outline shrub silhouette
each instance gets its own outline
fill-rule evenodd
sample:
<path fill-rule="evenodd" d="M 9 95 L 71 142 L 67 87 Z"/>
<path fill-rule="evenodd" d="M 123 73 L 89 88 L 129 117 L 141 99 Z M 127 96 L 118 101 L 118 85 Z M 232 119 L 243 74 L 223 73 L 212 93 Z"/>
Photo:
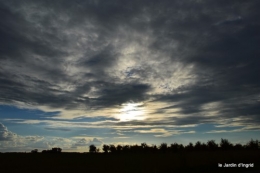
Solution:
<path fill-rule="evenodd" d="M 38 149 L 35 149 L 30 152 L 32 153 L 38 153 Z"/>
<path fill-rule="evenodd" d="M 42 153 L 61 153 L 62 149 L 60 148 L 52 148 L 52 150 L 43 150 Z"/>

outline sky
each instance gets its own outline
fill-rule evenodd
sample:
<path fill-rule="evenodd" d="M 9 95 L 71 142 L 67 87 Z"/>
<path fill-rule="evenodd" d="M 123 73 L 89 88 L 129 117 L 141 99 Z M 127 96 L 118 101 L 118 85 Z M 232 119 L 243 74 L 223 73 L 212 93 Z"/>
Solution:
<path fill-rule="evenodd" d="M 61 147 L 63 151 L 86 152 L 91 144 L 100 147 L 104 144 L 138 144 L 145 142 L 150 145 L 165 142 L 169 144 L 176 142 L 186 145 L 190 142 L 214 140 L 219 143 L 222 137 L 233 143 L 245 143 L 251 139 L 259 139 L 260 123 L 260 48 L 259 0 L 184 0 L 108 0 L 58 0 L 54 1 L 42 0 L 32 1 L 0 0 L 0 152 L 17 151 L 30 151 L 36 148 L 40 150 Z"/>

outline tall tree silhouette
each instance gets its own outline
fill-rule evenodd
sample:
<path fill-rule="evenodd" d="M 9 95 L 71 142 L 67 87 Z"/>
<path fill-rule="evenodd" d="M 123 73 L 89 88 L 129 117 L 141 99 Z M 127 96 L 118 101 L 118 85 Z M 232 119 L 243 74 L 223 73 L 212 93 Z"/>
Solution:
<path fill-rule="evenodd" d="M 109 149 L 109 146 L 104 144 L 102 150 L 106 153 L 108 153 Z"/>
<path fill-rule="evenodd" d="M 138 153 L 142 151 L 142 147 L 137 145 L 137 144 L 134 145 L 130 147 L 131 152 L 136 153 Z"/>
<path fill-rule="evenodd" d="M 252 138 L 246 145 L 246 148 L 253 150 L 259 149 L 260 144 L 258 140 L 255 140 L 255 142 Z"/>
<path fill-rule="evenodd" d="M 202 150 L 202 145 L 200 141 L 197 141 L 195 144 L 194 149 L 197 150 Z"/>
<path fill-rule="evenodd" d="M 234 145 L 231 143 L 226 139 L 221 139 L 221 141 L 219 145 L 214 141 L 216 140 L 209 140 L 206 144 L 199 141 L 196 142 L 194 146 L 191 142 L 187 145 L 185 147 L 181 144 L 175 143 L 171 144 L 168 148 L 167 143 L 161 143 L 158 148 L 155 144 L 150 146 L 145 143 L 145 142 L 140 145 L 134 144 L 136 145 L 120 145 L 118 144 L 117 146 L 110 144 L 112 145 L 106 145 L 104 144 L 102 150 L 103 148 L 104 153 L 109 153 L 107 152 L 114 153 L 155 153 L 159 152 L 159 151 L 164 153 L 169 152 L 171 152 L 176 153 L 174 152 L 191 151 L 195 150 L 198 151 L 207 151 L 205 150 L 212 151 L 221 149 L 224 150 L 228 150 L 232 149 L 239 150 L 259 150 L 260 148 L 260 144 L 258 140 L 254 140 L 252 139 L 245 145 L 238 144 Z M 99 150 L 93 145 L 92 144 L 89 148 L 89 152 L 93 153 L 97 153 Z M 60 151 L 62 150 L 58 148 L 54 148 L 51 150 L 45 150 L 41 152 L 46 153 L 55 153 L 56 151 Z"/>
<path fill-rule="evenodd" d="M 235 150 L 241 150 L 245 148 L 246 147 L 242 147 L 244 146 L 240 144 L 236 144 L 234 147 Z"/>
<path fill-rule="evenodd" d="M 154 153 L 158 151 L 158 147 L 156 145 L 152 145 L 151 147 L 151 151 Z"/>
<path fill-rule="evenodd" d="M 179 146 L 178 143 L 175 143 L 170 145 L 170 150 L 173 152 L 177 152 L 179 150 Z"/>
<path fill-rule="evenodd" d="M 121 145 L 117 145 L 116 149 L 117 153 L 120 153 L 121 152 L 123 147 Z"/>
<path fill-rule="evenodd" d="M 207 146 L 209 150 L 217 150 L 218 148 L 218 144 L 214 141 L 216 140 L 210 140 L 207 142 Z"/>
<path fill-rule="evenodd" d="M 130 150 L 130 146 L 129 145 L 125 145 L 122 147 L 122 151 L 125 153 L 128 153 Z"/>
<path fill-rule="evenodd" d="M 149 146 L 145 143 L 141 143 L 141 145 L 143 152 L 148 152 L 149 150 Z"/>
<path fill-rule="evenodd" d="M 226 139 L 222 139 L 221 137 L 221 140 L 220 145 L 221 149 L 226 150 L 232 149 L 233 145 Z"/>
<path fill-rule="evenodd" d="M 160 144 L 159 148 L 161 152 L 166 152 L 167 150 L 167 143 L 161 143 L 161 146 Z"/>
<path fill-rule="evenodd" d="M 92 144 L 92 145 L 89 146 L 89 152 L 92 153 L 96 153 L 97 151 L 97 150 L 96 146 Z"/>
<path fill-rule="evenodd" d="M 194 147 L 192 143 L 190 142 L 185 148 L 186 150 L 191 151 L 195 148 Z"/>
<path fill-rule="evenodd" d="M 111 153 L 115 153 L 116 151 L 116 147 L 114 145 L 110 145 L 109 148 L 109 149 Z"/>

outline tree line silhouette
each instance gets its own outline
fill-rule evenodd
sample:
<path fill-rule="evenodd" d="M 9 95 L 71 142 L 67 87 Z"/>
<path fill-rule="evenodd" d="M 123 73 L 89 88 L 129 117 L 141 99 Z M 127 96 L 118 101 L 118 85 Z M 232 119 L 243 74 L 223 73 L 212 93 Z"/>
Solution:
<path fill-rule="evenodd" d="M 260 143 L 258 140 L 254 140 L 252 139 L 244 145 L 237 143 L 239 144 L 233 144 L 226 139 L 221 139 L 220 143 L 219 144 L 214 141 L 216 140 L 209 140 L 208 142 L 204 143 L 203 143 L 199 141 L 194 144 L 190 142 L 188 145 L 184 146 L 183 144 L 173 143 L 169 145 L 166 143 L 162 143 L 159 145 L 149 145 L 145 143 L 141 143 L 141 145 L 120 145 L 120 144 L 116 146 L 112 144 L 108 145 L 104 144 L 102 147 L 103 152 L 106 153 L 155 153 L 159 152 L 163 153 L 167 153 L 183 151 L 208 151 L 229 150 L 260 150 Z M 62 149 L 60 148 L 53 148 L 50 150 L 42 150 L 42 153 L 61 153 Z M 100 149 L 98 148 L 93 144 L 89 146 L 89 152 L 92 153 L 99 153 Z M 35 149 L 30 152 L 33 153 L 38 153 L 38 149 Z"/>
<path fill-rule="evenodd" d="M 240 144 L 233 144 L 226 139 L 221 139 L 221 141 L 218 145 L 214 140 L 210 140 L 206 143 L 203 143 L 199 141 L 194 144 L 193 143 L 189 143 L 189 144 L 185 146 L 181 144 L 175 143 L 169 145 L 166 143 L 161 143 L 159 146 L 155 145 L 151 145 L 151 146 L 145 143 L 141 143 L 141 145 L 116 145 L 118 146 L 112 145 L 114 144 L 108 145 L 104 144 L 102 148 L 103 152 L 106 153 L 152 153 L 161 152 L 163 153 L 185 151 L 207 151 L 228 150 L 259 150 L 260 148 L 260 141 L 251 139 L 248 143 L 244 145 Z M 98 153 L 99 149 L 94 145 L 90 145 L 89 148 L 89 152 L 92 153 Z"/>
<path fill-rule="evenodd" d="M 61 153 L 62 149 L 60 148 L 53 148 L 50 150 L 42 150 L 42 153 Z M 31 150 L 31 153 L 38 153 L 38 149 L 33 149 L 35 150 Z"/>

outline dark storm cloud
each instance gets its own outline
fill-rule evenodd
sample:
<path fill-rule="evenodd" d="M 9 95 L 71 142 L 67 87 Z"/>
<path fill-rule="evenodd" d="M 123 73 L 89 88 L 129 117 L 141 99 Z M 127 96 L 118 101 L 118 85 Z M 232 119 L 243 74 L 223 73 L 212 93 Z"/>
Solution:
<path fill-rule="evenodd" d="M 74 3 L 63 1 L 59 3 L 50 4 L 43 1 L 35 3 L 31 1 L 24 3 L 18 3 L 10 1 L 9 3 L 1 2 L 1 9 L 2 15 L 1 26 L 1 57 L 6 68 L 0 70 L 2 74 L 1 90 L 4 96 L 1 101 L 10 103 L 17 101 L 27 102 L 54 107 L 73 107 L 75 104 L 71 106 L 72 102 L 80 102 L 89 103 L 89 99 L 81 96 L 81 94 L 86 93 L 90 90 L 92 83 L 85 82 L 79 84 L 72 78 L 66 74 L 66 66 L 65 57 L 69 53 L 62 47 L 69 47 L 69 42 L 74 40 L 73 36 L 63 34 L 59 31 L 62 27 L 73 28 L 80 28 L 86 20 L 95 23 L 99 28 L 95 27 L 99 36 L 98 40 L 91 42 L 91 46 L 96 47 L 101 46 L 101 51 L 89 51 L 76 65 L 91 69 L 91 73 L 86 73 L 86 78 L 91 77 L 100 80 L 103 78 L 109 78 L 103 70 L 107 67 L 112 66 L 116 57 L 113 52 L 113 46 L 102 46 L 110 36 L 109 29 L 99 26 L 108 24 L 114 20 L 113 15 L 118 16 L 122 13 L 127 14 L 125 10 L 121 8 L 123 4 L 111 3 L 103 3 L 87 2 L 79 1 Z M 119 95 L 114 97 L 120 99 L 114 102 L 118 103 L 132 99 L 139 100 L 144 96 L 141 92 L 146 91 L 145 86 L 141 84 L 132 84 L 123 87 L 121 92 L 122 84 L 112 84 L 112 88 L 103 87 L 99 93 L 104 94 L 104 99 L 98 98 L 101 101 L 93 100 L 99 104 L 103 103 L 106 104 L 106 100 L 111 99 L 107 91 L 122 93 L 130 96 L 121 99 Z M 76 84 L 74 92 L 63 91 L 55 84 L 65 82 L 67 86 Z M 13 68 L 17 68 L 18 72 L 28 69 L 27 75 L 12 74 Z M 62 17 L 67 15 L 66 12 L 71 14 L 66 24 L 62 21 Z M 34 78 L 29 74 L 31 71 L 41 75 Z M 120 18 L 113 21 L 120 23 Z M 133 91 L 133 95 L 126 94 Z M 10 70 L 9 75 L 5 70 Z M 140 98 L 136 98 L 140 94 Z"/>
<path fill-rule="evenodd" d="M 6 74 L 1 77 L 0 82 L 1 80 L 1 95 L 4 95 L 3 96 L 0 100 L 5 103 L 14 103 L 14 101 L 19 101 L 27 103 L 49 104 L 54 106 L 58 106 L 61 104 L 65 105 L 68 101 L 68 96 L 64 96 L 60 95 L 59 97 L 55 97 L 53 93 L 64 93 L 57 90 L 48 88 L 52 86 L 54 86 L 53 85 L 45 81 L 31 78 L 28 76 L 23 76 L 23 79 L 27 79 L 30 83 L 30 84 L 23 82 L 25 81 L 20 81 L 19 77 L 16 75 L 9 76 Z"/>
<path fill-rule="evenodd" d="M 198 113 L 204 114 L 201 108 L 205 104 L 215 102 L 223 103 L 218 108 L 218 115 L 224 118 L 230 118 L 239 116 L 243 116 L 259 122 L 259 117 L 255 117 L 260 114 L 259 101 L 259 96 L 260 90 L 258 77 L 260 73 L 258 65 L 260 62 L 258 57 L 260 53 L 258 48 L 260 44 L 260 38 L 258 32 L 260 26 L 257 17 L 257 13 L 256 5 L 260 3 L 256 1 L 247 2 L 243 1 L 236 1 L 221 3 L 219 0 L 214 2 L 215 5 L 209 5 L 210 1 L 202 1 L 202 4 L 208 6 L 208 10 L 202 6 L 198 7 L 202 9 L 195 12 L 193 16 L 183 11 L 183 15 L 187 17 L 185 20 L 178 20 L 183 23 L 178 27 L 182 27 L 182 31 L 177 29 L 176 33 L 180 33 L 182 39 L 181 44 L 184 51 L 191 51 L 182 54 L 182 62 L 195 65 L 196 70 L 193 72 L 198 75 L 198 79 L 195 85 L 190 86 L 177 89 L 176 91 L 182 91 L 185 93 L 179 94 L 172 94 L 164 96 L 159 96 L 159 101 L 176 102 L 181 102 L 164 109 L 177 108 L 181 108 L 181 113 L 185 114 Z M 159 43 L 152 48 L 160 48 L 164 44 Z M 203 123 L 203 118 L 198 119 Z M 176 38 L 173 33 L 172 38 Z"/>
<path fill-rule="evenodd" d="M 1 43 L 1 59 L 7 59 L 11 61 L 15 60 L 19 62 L 21 66 L 25 63 L 33 63 L 30 56 L 26 56 L 25 52 L 27 51 L 33 53 L 44 56 L 48 59 L 49 58 L 55 62 L 59 62 L 59 57 L 64 56 L 66 53 L 61 50 L 55 49 L 55 47 L 48 45 L 51 43 L 63 43 L 58 40 L 56 33 L 51 33 L 51 35 L 46 34 L 42 34 L 34 24 L 29 21 L 25 19 L 25 15 L 15 11 L 15 5 L 13 10 L 9 7 L 8 7 L 1 1 L 1 28 L 0 32 L 1 40 L 0 45 Z M 55 56 L 57 58 L 51 58 Z"/>
<path fill-rule="evenodd" d="M 107 83 L 104 89 L 102 89 L 101 93 L 102 97 L 98 99 L 96 99 L 97 103 L 98 103 L 105 106 L 116 105 L 130 101 L 137 102 L 144 100 L 145 100 L 145 93 L 149 90 L 149 86 L 148 85 L 140 84 L 131 84 L 123 85 L 125 84 L 119 85 L 111 84 Z"/>
<path fill-rule="evenodd" d="M 255 123 L 259 123 L 259 102 L 260 90 L 258 77 L 260 73 L 259 63 L 260 27 L 258 20 L 260 2 L 255 0 L 249 1 L 135 1 L 79 1 L 25 1 L 21 2 L 11 1 L 0 1 L 0 38 L 0 63 L 0 86 L 1 102 L 11 104 L 17 101 L 38 105 L 43 105 L 55 108 L 63 108 L 68 110 L 91 108 L 95 109 L 110 107 L 131 101 L 136 102 L 143 101 L 152 98 L 159 102 L 165 102 L 171 105 L 153 113 L 164 113 L 172 109 L 179 108 L 174 113 L 194 116 L 187 120 L 173 118 L 172 123 L 181 125 L 193 122 L 201 123 L 211 121 L 213 119 L 204 117 L 213 110 L 217 110 L 219 116 L 226 118 L 241 116 L 252 118 Z M 180 73 L 185 71 L 185 67 L 193 66 L 191 72 L 196 78 L 186 78 L 194 82 L 173 88 L 170 93 L 153 93 L 153 89 L 159 86 L 158 79 L 168 79 L 174 81 L 171 77 L 172 69 L 176 61 L 180 62 L 184 68 Z M 152 56 L 145 58 L 143 54 L 131 54 L 131 57 L 125 60 L 126 64 L 137 61 L 140 67 L 133 65 L 126 65 L 119 75 L 113 72 L 123 67 L 121 60 L 125 58 L 122 49 L 130 44 L 133 40 L 140 45 L 144 44 L 141 36 L 147 34 L 151 39 L 146 45 L 146 51 L 156 56 L 157 51 L 161 53 L 154 60 Z M 205 109 L 209 103 L 218 103 L 217 107 Z M 166 62 L 164 67 L 157 65 L 161 60 Z M 116 38 L 124 40 L 116 44 Z M 140 37 L 136 38 L 133 33 L 139 33 Z"/>

